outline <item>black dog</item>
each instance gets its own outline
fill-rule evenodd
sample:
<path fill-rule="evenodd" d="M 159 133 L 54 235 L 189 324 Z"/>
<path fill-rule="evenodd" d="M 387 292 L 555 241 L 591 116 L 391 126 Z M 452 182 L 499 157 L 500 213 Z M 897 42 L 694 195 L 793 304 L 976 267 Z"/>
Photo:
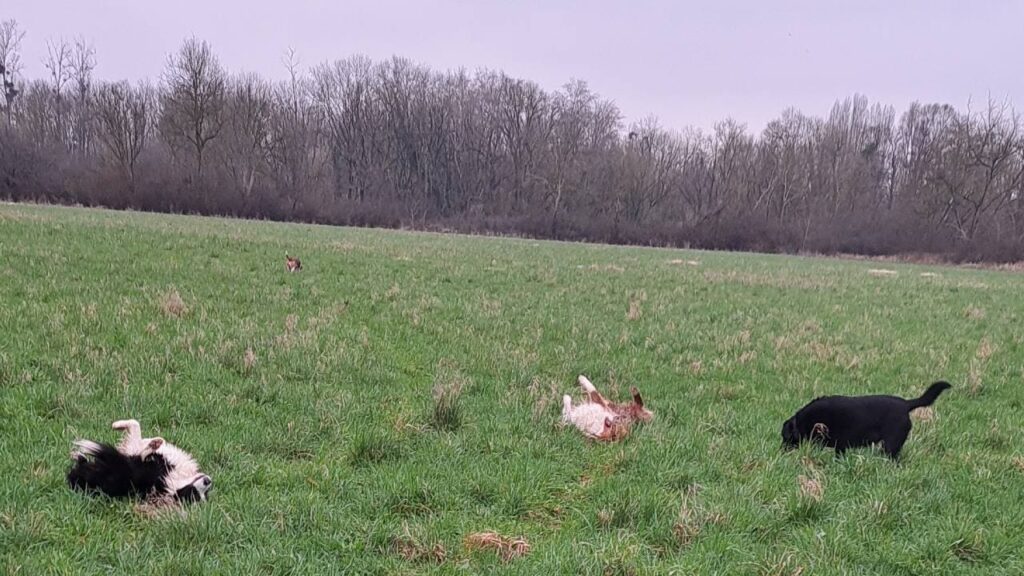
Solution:
<path fill-rule="evenodd" d="M 881 442 L 886 453 L 890 458 L 897 459 L 912 427 L 909 413 L 914 409 L 931 405 L 944 390 L 952 386 L 943 380 L 932 384 L 920 398 L 908 400 L 894 396 L 880 395 L 854 397 L 840 396 L 830 396 L 817 398 L 802 408 L 782 426 L 783 445 L 788 448 L 795 448 L 802 440 L 812 440 L 834 448 L 837 455 L 842 455 L 845 450 Z"/>
<path fill-rule="evenodd" d="M 165 480 L 171 468 L 161 454 L 152 452 L 142 455 L 126 455 L 113 446 L 84 440 L 78 444 L 79 452 L 74 455 L 74 464 L 66 477 L 70 488 L 85 491 L 98 491 L 115 498 L 145 498 L 151 495 L 165 492 L 167 488 Z"/>

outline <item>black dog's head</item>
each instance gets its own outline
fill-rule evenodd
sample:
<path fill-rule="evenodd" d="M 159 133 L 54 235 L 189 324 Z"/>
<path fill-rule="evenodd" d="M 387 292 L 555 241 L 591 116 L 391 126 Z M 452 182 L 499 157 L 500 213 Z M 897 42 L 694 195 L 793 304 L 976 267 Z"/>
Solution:
<path fill-rule="evenodd" d="M 797 417 L 795 416 L 785 422 L 782 428 L 782 433 L 783 447 L 786 449 L 793 449 L 797 447 L 802 439 L 800 434 L 799 427 L 797 423 Z"/>

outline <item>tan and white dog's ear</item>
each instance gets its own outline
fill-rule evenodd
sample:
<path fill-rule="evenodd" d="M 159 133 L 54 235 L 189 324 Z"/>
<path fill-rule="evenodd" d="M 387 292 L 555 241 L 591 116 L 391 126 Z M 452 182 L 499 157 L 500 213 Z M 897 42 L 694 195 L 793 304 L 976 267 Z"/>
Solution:
<path fill-rule="evenodd" d="M 630 389 L 631 394 L 633 398 L 633 402 L 642 408 L 645 405 L 637 387 L 633 385 Z"/>

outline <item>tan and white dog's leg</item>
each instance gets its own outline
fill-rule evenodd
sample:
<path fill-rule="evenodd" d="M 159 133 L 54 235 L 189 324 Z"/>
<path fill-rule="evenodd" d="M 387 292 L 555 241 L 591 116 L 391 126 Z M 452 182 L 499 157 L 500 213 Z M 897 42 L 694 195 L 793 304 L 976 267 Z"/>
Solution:
<path fill-rule="evenodd" d="M 586 376 L 580 375 L 578 378 L 578 382 L 586 395 L 587 395 L 589 401 L 600 405 L 605 408 L 610 409 L 609 403 L 596 389 Z"/>

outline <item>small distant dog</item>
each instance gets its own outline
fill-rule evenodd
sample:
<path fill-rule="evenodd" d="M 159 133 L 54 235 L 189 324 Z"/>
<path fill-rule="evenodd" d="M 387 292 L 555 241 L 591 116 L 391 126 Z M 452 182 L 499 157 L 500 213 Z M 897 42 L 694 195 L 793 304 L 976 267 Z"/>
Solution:
<path fill-rule="evenodd" d="M 286 252 L 286 268 L 288 272 L 292 272 L 301 271 L 302 267 L 300 259 L 290 257 Z"/>
<path fill-rule="evenodd" d="M 602 396 L 585 376 L 579 375 L 578 382 L 587 396 L 587 401 L 574 407 L 570 395 L 563 396 L 563 421 L 572 424 L 587 437 L 603 441 L 612 441 L 620 439 L 627 435 L 633 422 L 646 422 L 653 418 L 653 413 L 645 408 L 637 387 L 632 387 L 633 403 L 612 403 Z"/>
<path fill-rule="evenodd" d="M 880 442 L 886 454 L 893 459 L 897 459 L 912 427 L 909 413 L 914 409 L 931 405 L 943 391 L 952 387 L 946 381 L 937 381 L 931 385 L 921 397 L 910 400 L 888 395 L 879 395 L 852 397 L 842 396 L 830 396 L 817 398 L 802 408 L 782 426 L 783 447 L 794 448 L 802 441 L 811 440 L 835 449 L 836 455 L 842 455 L 847 449 L 871 445 Z"/>
<path fill-rule="evenodd" d="M 90 492 L 101 492 L 113 498 L 138 498 L 153 502 L 168 502 L 183 503 L 205 501 L 212 486 L 212 479 L 202 472 L 192 456 L 161 438 L 143 439 L 138 421 L 123 420 L 112 423 L 112 428 L 125 431 L 121 441 L 117 446 L 86 440 L 76 441 L 71 456 L 73 463 L 66 480 L 72 489 Z"/>

